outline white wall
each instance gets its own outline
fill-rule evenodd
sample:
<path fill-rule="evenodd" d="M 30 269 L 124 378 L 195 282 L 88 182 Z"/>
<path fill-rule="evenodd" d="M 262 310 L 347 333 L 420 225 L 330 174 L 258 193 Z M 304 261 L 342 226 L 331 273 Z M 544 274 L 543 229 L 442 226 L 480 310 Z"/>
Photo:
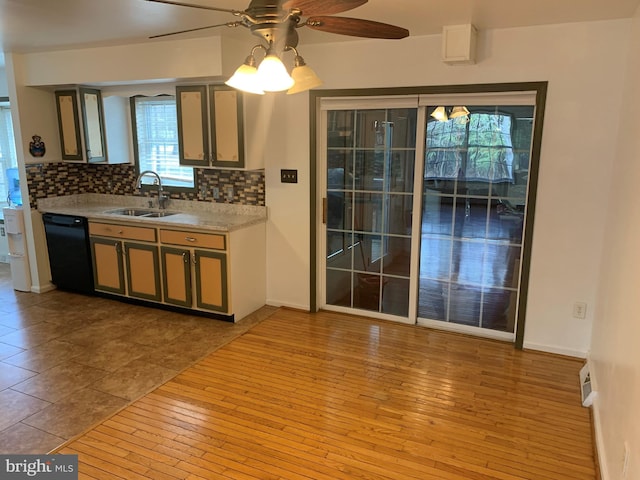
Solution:
<path fill-rule="evenodd" d="M 214 77 L 222 74 L 222 64 L 221 41 L 219 37 L 190 39 L 178 39 L 118 46 L 96 47 L 91 48 L 33 53 L 24 56 L 24 83 L 31 86 L 74 84 L 119 83 L 166 80 L 172 80 L 180 78 Z"/>
<path fill-rule="evenodd" d="M 304 33 L 298 50 L 324 81 L 324 88 L 354 88 L 541 81 L 547 80 L 549 84 L 542 150 L 525 339 L 525 347 L 584 357 L 589 349 L 598 282 L 599 262 L 607 210 L 605 202 L 611 169 L 612 150 L 617 134 L 623 75 L 611 75 L 621 71 L 626 58 L 630 21 L 624 20 L 479 32 L 479 61 L 473 66 L 448 66 L 440 60 L 441 36 L 413 37 L 398 42 L 369 40 L 327 45 L 304 45 Z M 298 168 L 303 181 L 309 176 L 308 127 L 308 95 L 280 96 L 287 112 L 283 128 L 286 132 L 286 155 L 267 165 L 267 201 L 271 214 L 268 232 L 268 256 L 271 267 L 268 272 L 268 299 L 275 303 L 308 306 L 308 253 L 304 250 L 309 243 L 308 189 L 304 183 L 291 189 L 281 185 L 278 177 L 280 168 Z M 587 302 L 587 319 L 578 320 L 571 316 L 574 301 Z M 603 108 L 614 115 L 598 121 Z"/>
<path fill-rule="evenodd" d="M 267 300 L 269 304 L 309 310 L 310 306 L 310 288 L 309 284 L 310 266 L 309 248 L 310 238 L 309 194 L 310 190 L 309 145 L 309 104 L 308 93 L 286 96 L 282 95 L 277 103 L 277 109 L 273 119 L 271 142 L 266 146 L 268 153 L 265 172 L 266 182 L 266 202 L 269 214 L 269 221 L 267 227 Z M 298 184 L 292 184 L 280 182 L 280 169 L 298 169 Z"/>
<path fill-rule="evenodd" d="M 630 455 L 626 479 L 640 479 L 640 421 L 637 416 L 640 405 L 640 322 L 637 311 L 640 280 L 640 202 L 637 191 L 640 179 L 640 118 L 637 113 L 640 106 L 640 9 L 634 18 L 627 69 L 620 72 L 626 80 L 623 90 L 624 102 L 620 115 L 621 123 L 618 151 L 614 153 L 614 162 L 611 193 L 609 197 L 605 241 L 603 252 L 599 294 L 594 323 L 590 357 L 592 381 L 598 394 L 594 402 L 594 417 L 596 425 L 596 437 L 604 480 L 621 480 L 624 455 L 624 443 L 628 444 Z"/>

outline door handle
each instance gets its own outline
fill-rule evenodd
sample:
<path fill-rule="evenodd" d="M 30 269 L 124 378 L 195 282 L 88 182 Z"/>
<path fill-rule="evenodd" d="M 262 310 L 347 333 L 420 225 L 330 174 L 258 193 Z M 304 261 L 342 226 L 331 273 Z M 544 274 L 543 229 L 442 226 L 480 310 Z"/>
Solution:
<path fill-rule="evenodd" d="M 322 200 L 322 220 L 323 224 L 326 224 L 327 222 L 327 215 L 328 205 L 328 201 L 326 197 L 325 196 Z"/>

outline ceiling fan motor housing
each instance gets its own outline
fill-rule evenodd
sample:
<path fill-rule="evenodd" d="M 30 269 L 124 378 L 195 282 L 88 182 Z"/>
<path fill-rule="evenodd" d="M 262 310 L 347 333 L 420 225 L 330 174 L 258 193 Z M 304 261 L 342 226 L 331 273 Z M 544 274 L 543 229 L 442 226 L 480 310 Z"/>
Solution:
<path fill-rule="evenodd" d="M 299 39 L 296 28 L 300 20 L 300 11 L 296 9 L 286 10 L 281 7 L 279 2 L 275 0 L 252 0 L 249 6 L 246 10 L 248 26 L 252 33 L 264 39 L 269 45 L 273 45 L 278 50 L 283 50 L 287 47 L 296 47 Z"/>

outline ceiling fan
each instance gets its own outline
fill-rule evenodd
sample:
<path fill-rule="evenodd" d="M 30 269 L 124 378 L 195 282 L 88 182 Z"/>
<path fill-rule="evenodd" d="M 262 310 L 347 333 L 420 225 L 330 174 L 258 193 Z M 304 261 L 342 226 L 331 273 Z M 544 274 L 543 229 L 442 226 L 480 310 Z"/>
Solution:
<path fill-rule="evenodd" d="M 296 29 L 304 27 L 324 32 L 358 37 L 384 39 L 401 39 L 410 35 L 407 29 L 384 23 L 354 18 L 331 16 L 363 6 L 369 0 L 251 0 L 246 10 L 235 10 L 168 0 L 146 0 L 152 2 L 228 13 L 238 18 L 234 21 L 151 36 L 155 38 L 219 27 L 244 27 L 266 42 L 266 46 L 260 44 L 255 46 L 245 62 L 226 84 L 254 93 L 286 90 L 290 93 L 307 90 L 322 83 L 306 64 L 297 51 L 299 37 Z M 291 77 L 279 58 L 285 51 L 293 51 L 296 56 Z M 243 88 L 233 81 L 235 76 L 240 73 L 245 77 L 251 76 L 250 85 Z M 267 78 L 274 79 L 277 74 L 273 72 L 266 74 L 267 64 L 280 72 L 284 71 L 288 78 L 281 77 L 280 81 L 268 82 Z M 255 51 L 261 48 L 265 50 L 265 56 L 258 66 L 255 57 Z M 272 62 L 264 60 L 278 60 L 280 67 Z"/>

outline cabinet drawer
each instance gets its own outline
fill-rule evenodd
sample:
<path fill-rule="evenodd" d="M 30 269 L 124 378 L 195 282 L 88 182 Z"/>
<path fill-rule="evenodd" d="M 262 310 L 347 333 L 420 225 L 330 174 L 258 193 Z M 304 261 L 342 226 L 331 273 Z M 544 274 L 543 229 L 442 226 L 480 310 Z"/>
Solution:
<path fill-rule="evenodd" d="M 89 233 L 93 236 L 102 236 L 127 239 L 151 242 L 156 242 L 156 231 L 154 228 L 140 227 L 125 225 L 105 224 L 101 223 L 89 222 Z"/>
<path fill-rule="evenodd" d="M 225 250 L 226 248 L 225 235 L 219 234 L 200 233 L 185 231 L 168 230 L 160 229 L 160 241 L 164 244 L 169 244 L 204 248 L 220 250 Z"/>

